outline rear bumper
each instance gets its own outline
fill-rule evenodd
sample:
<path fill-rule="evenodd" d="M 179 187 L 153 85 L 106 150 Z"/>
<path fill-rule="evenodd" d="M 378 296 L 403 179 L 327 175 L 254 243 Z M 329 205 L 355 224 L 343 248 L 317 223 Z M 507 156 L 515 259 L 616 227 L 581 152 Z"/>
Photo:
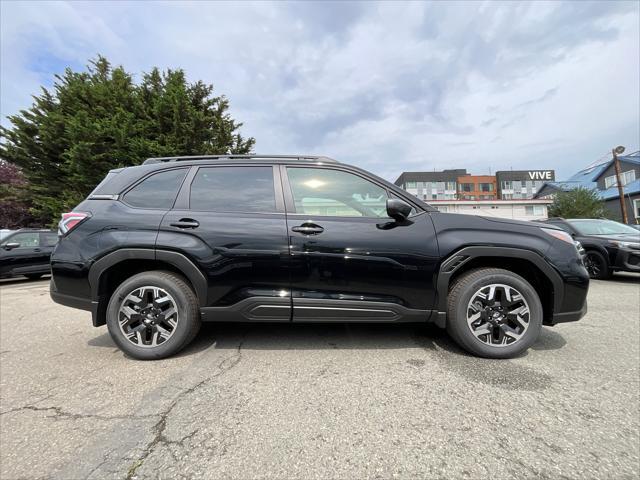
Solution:
<path fill-rule="evenodd" d="M 98 303 L 86 298 L 78 297 L 59 293 L 56 288 L 53 278 L 50 284 L 50 295 L 53 301 L 61 305 L 92 312 L 92 317 L 94 325 L 96 324 L 97 313 L 98 311 Z"/>

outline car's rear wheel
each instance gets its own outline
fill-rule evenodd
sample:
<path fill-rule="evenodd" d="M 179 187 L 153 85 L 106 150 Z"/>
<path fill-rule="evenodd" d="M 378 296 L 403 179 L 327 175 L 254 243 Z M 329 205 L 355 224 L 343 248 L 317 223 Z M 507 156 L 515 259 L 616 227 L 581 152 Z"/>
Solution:
<path fill-rule="evenodd" d="M 512 358 L 527 350 L 537 339 L 541 331 L 543 312 L 541 302 L 535 289 L 522 277 L 508 270 L 492 268 L 482 268 L 467 272 L 457 279 L 449 292 L 448 305 L 447 329 L 452 338 L 464 349 L 478 356 L 490 358 Z"/>
<path fill-rule="evenodd" d="M 180 351 L 193 340 L 200 327 L 200 315 L 197 297 L 184 278 L 171 272 L 151 271 L 135 275 L 123 282 L 112 295 L 107 310 L 107 324 L 109 332 L 117 346 L 129 356 L 144 360 L 165 358 Z"/>
<path fill-rule="evenodd" d="M 606 258 L 599 251 L 591 250 L 586 253 L 584 261 L 585 267 L 589 274 L 590 278 L 597 279 L 608 279 L 611 275 L 610 269 Z"/>

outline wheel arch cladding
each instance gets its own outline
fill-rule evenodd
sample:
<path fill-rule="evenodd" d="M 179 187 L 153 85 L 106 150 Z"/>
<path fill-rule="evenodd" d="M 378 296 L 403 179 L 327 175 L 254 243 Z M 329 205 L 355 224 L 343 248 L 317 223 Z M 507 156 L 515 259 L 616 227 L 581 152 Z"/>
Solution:
<path fill-rule="evenodd" d="M 185 256 L 177 252 L 148 249 L 121 249 L 106 255 L 92 265 L 89 272 L 89 281 L 91 288 L 92 300 L 98 302 L 97 316 L 94 320 L 94 325 L 98 326 L 106 324 L 106 307 L 113 292 L 123 281 L 138 273 L 151 270 L 164 270 L 180 274 L 195 293 L 200 307 L 207 306 L 207 281 L 202 272 Z"/>
<path fill-rule="evenodd" d="M 521 276 L 535 289 L 539 296 L 543 307 L 543 321 L 548 324 L 552 320 L 554 311 L 558 311 L 562 303 L 563 283 L 558 273 L 538 254 L 532 251 L 514 248 L 492 247 L 466 247 L 452 254 L 443 261 L 439 269 L 437 282 L 438 306 L 438 325 L 444 327 L 446 323 L 447 299 L 450 286 L 461 275 L 470 270 L 480 268 L 499 268 L 508 270 Z"/>

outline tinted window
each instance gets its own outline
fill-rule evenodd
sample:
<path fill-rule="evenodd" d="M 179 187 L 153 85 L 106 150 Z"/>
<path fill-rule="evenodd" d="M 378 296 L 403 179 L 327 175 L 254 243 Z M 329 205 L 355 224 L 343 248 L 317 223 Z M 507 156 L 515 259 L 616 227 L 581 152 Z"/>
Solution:
<path fill-rule="evenodd" d="M 2 244 L 11 243 L 19 243 L 21 248 L 37 247 L 40 245 L 39 232 L 25 232 L 21 233 L 18 233 L 4 240 Z"/>
<path fill-rule="evenodd" d="M 301 168 L 289 167 L 287 170 L 297 213 L 313 215 L 359 217 L 368 217 L 387 218 L 386 207 L 387 194 L 386 190 L 354 174 L 329 169 Z"/>
<path fill-rule="evenodd" d="M 41 235 L 41 244 L 46 247 L 51 247 L 56 245 L 58 241 L 58 235 L 55 233 L 44 233 L 42 234 Z"/>
<path fill-rule="evenodd" d="M 147 208 L 170 209 L 173 204 L 187 169 L 175 169 L 154 174 L 147 178 L 137 185 L 124 196 L 124 201 L 134 207 Z"/>
<path fill-rule="evenodd" d="M 568 222 L 579 232 L 583 235 L 599 235 L 622 234 L 630 234 L 637 235 L 638 231 L 633 228 L 621 223 L 609 220 L 583 219 L 579 220 L 569 220 Z"/>
<path fill-rule="evenodd" d="M 275 202 L 275 194 L 273 176 L 273 168 L 269 166 L 259 167 L 205 167 L 199 169 L 191 185 L 190 198 L 190 209 L 195 210 L 226 212 L 272 212 L 276 211 Z"/>

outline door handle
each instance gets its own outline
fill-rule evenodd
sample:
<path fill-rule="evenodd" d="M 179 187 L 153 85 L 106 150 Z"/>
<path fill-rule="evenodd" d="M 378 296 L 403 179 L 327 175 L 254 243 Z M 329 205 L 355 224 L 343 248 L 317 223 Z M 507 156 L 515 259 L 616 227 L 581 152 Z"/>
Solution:
<path fill-rule="evenodd" d="M 318 225 L 311 223 L 306 223 L 299 226 L 292 227 L 293 232 L 301 233 L 305 235 L 313 235 L 321 233 L 324 231 L 324 228 Z"/>
<path fill-rule="evenodd" d="M 171 226 L 183 229 L 194 229 L 198 227 L 200 223 L 196 220 L 188 218 L 183 218 L 178 221 L 173 223 L 170 223 L 170 227 Z"/>
<path fill-rule="evenodd" d="M 34 252 L 39 252 L 42 250 L 39 248 L 34 248 Z"/>

